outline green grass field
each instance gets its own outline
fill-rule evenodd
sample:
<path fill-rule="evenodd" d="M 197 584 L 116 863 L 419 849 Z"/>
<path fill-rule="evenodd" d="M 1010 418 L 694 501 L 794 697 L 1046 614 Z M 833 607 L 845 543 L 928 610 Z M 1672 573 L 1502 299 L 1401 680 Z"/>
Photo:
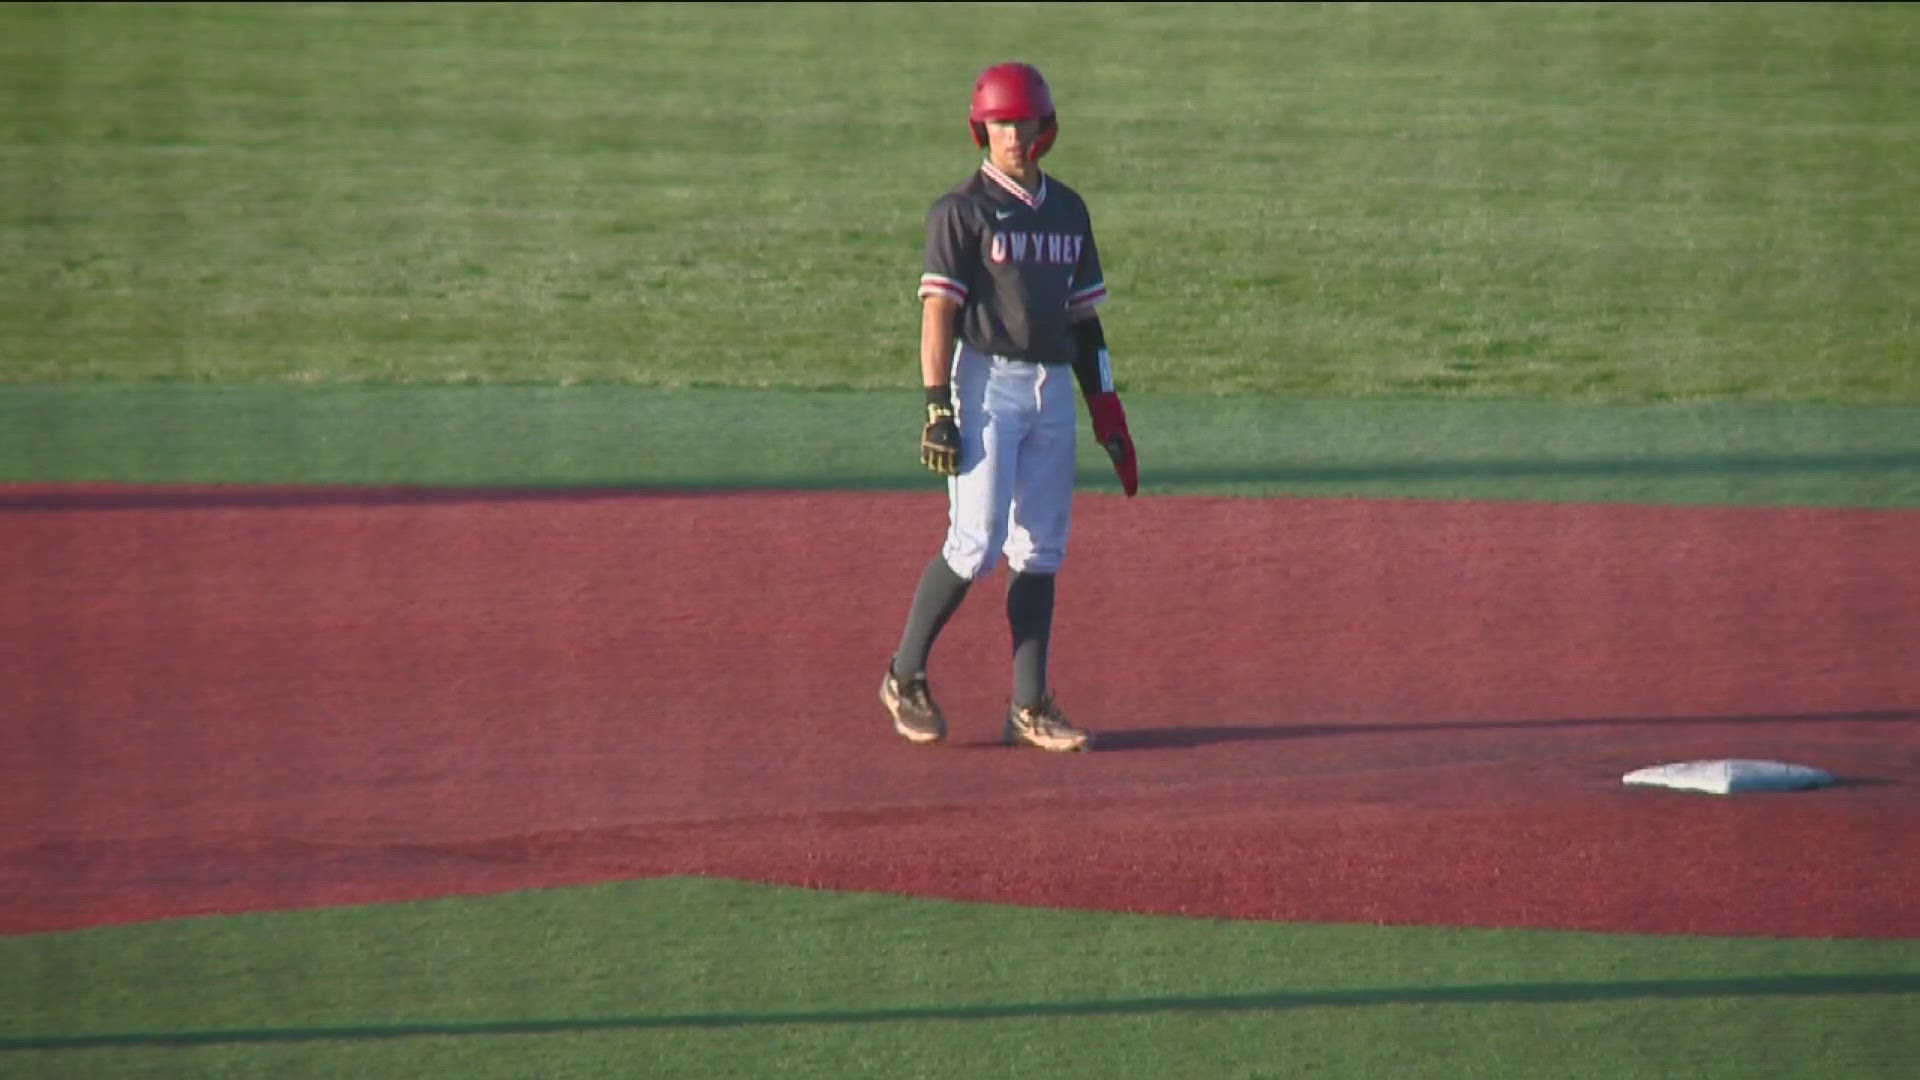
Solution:
<path fill-rule="evenodd" d="M 1104 5 L 1096 19 L 1076 5 L 544 5 L 7 5 L 0 21 L 0 381 L 136 379 L 555 383 L 878 388 L 912 381 L 921 213 L 977 160 L 962 123 L 972 73 L 1007 52 L 1034 59 L 1054 80 L 1064 132 L 1049 165 L 1092 199 L 1114 299 L 1107 317 L 1126 389 L 1343 396 L 1547 396 L 1572 399 L 1920 401 L 1915 312 L 1919 292 L 1920 20 L 1910 5 Z"/>
<path fill-rule="evenodd" d="M 929 483 L 912 460 L 920 214 L 977 160 L 962 126 L 966 87 L 979 67 L 1017 54 L 1053 79 L 1063 131 L 1049 166 L 1090 198 L 1114 297 L 1105 317 L 1141 450 L 1148 491 L 1920 506 L 1920 8 L 1910 5 L 145 5 L 0 5 L 0 481 L 904 487 Z M 0 939 L 0 1076 L 904 1076 L 1907 1077 L 1915 1058 L 1916 945 L 1259 925 L 1086 915 L 666 880 L 474 900 L 172 922 Z M 1089 488 L 1113 490 L 1105 468 L 1082 462 Z"/>
<path fill-rule="evenodd" d="M 1920 1047 L 1907 1019 L 1920 986 L 1916 944 L 1285 925 L 1041 911 L 674 879 L 466 900 L 249 916 L 1 939 L 0 1015 L 16 1018 L 0 1036 L 0 1070 L 13 1077 L 401 1076 L 908 1077 L 1236 1077 L 1899 1076 Z"/>

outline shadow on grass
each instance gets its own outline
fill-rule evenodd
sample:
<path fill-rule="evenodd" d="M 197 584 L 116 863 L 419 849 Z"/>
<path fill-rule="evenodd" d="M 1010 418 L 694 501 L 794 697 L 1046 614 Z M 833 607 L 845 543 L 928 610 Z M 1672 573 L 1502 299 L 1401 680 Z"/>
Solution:
<path fill-rule="evenodd" d="M 1261 726 L 1222 726 L 1179 728 L 1150 728 L 1104 731 L 1098 734 L 1097 749 L 1103 752 L 1131 750 L 1188 749 L 1223 743 L 1299 739 L 1349 735 L 1466 731 L 1553 729 L 1636 726 L 1795 723 L 1831 723 L 1873 721 L 1911 722 L 1920 719 L 1920 710 L 1895 710 L 1773 715 L 1566 718 L 1483 721 L 1469 720 L 1388 724 L 1304 724 Z"/>
<path fill-rule="evenodd" d="M 1714 477 L 1760 477 L 1801 474 L 1899 474 L 1920 471 L 1920 450 L 1868 452 L 1780 454 L 1747 453 L 1677 456 L 1533 457 L 1400 460 L 1252 465 L 1222 468 L 1173 466 L 1155 476 L 1168 482 L 1199 484 L 1225 482 L 1374 483 L 1391 481 L 1614 478 L 1651 479 Z"/>
<path fill-rule="evenodd" d="M 1885 995 L 1920 993 L 1920 973 L 1877 973 L 1873 974 L 1765 976 L 1745 978 L 1646 980 L 1587 983 L 1527 983 L 1278 992 L 1209 996 L 1173 996 L 1084 1001 L 910 1006 L 865 1009 L 728 1012 L 602 1017 L 408 1023 L 166 1032 L 129 1032 L 0 1038 L 0 1053 L 138 1047 L 184 1047 L 271 1043 L 348 1042 L 418 1037 L 510 1036 L 596 1032 L 1027 1019 L 1062 1019 L 1179 1013 L 1221 1013 L 1380 1006 L 1577 1004 L 1631 1000 L 1692 1000 L 1722 998 Z"/>
<path fill-rule="evenodd" d="M 0 491 L 0 513 L 132 510 L 278 510 L 335 507 L 422 507 L 488 503 L 546 503 L 669 497 L 744 496 L 795 489 L 773 482 L 733 487 L 718 485 L 463 485 L 253 485 L 249 484 L 185 485 L 30 485 L 24 490 Z"/>
<path fill-rule="evenodd" d="M 1143 492 L 1201 490 L 1224 487 L 1319 492 L 1326 488 L 1403 487 L 1405 496 L 1421 496 L 1423 485 L 1468 481 L 1528 483 L 1507 497 L 1567 498 L 1548 489 L 1554 482 L 1611 479 L 1635 484 L 1634 498 L 1646 497 L 1646 483 L 1700 478 L 1749 479 L 1814 475 L 1840 476 L 1875 485 L 1874 500 L 1898 505 L 1920 500 L 1920 451 L 1818 454 L 1744 454 L 1649 457 L 1432 459 L 1301 463 L 1280 461 L 1206 465 L 1143 463 Z M 526 502 L 798 491 L 940 491 L 935 477 L 903 467 L 891 470 L 793 471 L 770 469 L 763 473 L 722 473 L 701 477 L 647 478 L 552 484 L 524 480 L 457 484 L 118 483 L 0 482 L 0 513 L 137 509 L 279 509 L 315 506 L 398 506 L 498 502 Z M 1108 488 L 1113 480 L 1104 467 L 1081 462 L 1080 484 Z M 1589 488 L 1582 497 L 1598 498 Z"/>

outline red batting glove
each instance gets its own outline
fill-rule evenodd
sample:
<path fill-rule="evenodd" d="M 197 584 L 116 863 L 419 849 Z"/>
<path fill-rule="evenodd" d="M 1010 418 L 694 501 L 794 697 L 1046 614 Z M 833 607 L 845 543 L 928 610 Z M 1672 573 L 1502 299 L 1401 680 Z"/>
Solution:
<path fill-rule="evenodd" d="M 1138 473 L 1134 445 L 1129 432 L 1125 412 L 1117 393 L 1107 391 L 1090 395 L 1086 398 L 1091 423 L 1096 439 L 1109 455 L 1127 496 L 1134 497 L 1138 486 Z"/>

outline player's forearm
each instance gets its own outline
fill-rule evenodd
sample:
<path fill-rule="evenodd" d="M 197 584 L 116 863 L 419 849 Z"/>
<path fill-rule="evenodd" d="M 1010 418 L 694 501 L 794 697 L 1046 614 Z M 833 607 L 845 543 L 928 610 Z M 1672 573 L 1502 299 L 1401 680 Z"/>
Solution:
<path fill-rule="evenodd" d="M 950 384 L 953 345 L 960 305 L 945 297 L 929 296 L 924 300 L 920 339 L 920 360 L 922 384 L 929 389 Z"/>
<path fill-rule="evenodd" d="M 1084 396 L 1090 398 L 1099 393 L 1113 392 L 1114 386 L 1103 330 L 1098 316 L 1089 316 L 1073 323 L 1071 328 L 1075 341 L 1075 354 L 1073 369 Z"/>

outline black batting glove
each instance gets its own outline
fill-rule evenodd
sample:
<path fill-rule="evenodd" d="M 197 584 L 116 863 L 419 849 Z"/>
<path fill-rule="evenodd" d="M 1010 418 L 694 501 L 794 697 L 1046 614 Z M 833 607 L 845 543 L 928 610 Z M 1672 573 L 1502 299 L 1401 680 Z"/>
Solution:
<path fill-rule="evenodd" d="M 950 404 L 930 402 L 927 406 L 927 419 L 922 432 L 920 444 L 920 461 L 930 470 L 944 476 L 956 476 L 959 471 L 959 450 L 960 442 L 954 410 Z"/>

